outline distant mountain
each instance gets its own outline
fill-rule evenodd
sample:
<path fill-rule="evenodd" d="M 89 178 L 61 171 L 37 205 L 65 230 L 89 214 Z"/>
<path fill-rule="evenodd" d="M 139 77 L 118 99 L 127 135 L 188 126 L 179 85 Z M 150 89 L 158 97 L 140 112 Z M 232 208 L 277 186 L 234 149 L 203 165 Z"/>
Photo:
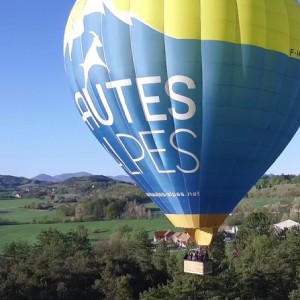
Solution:
<path fill-rule="evenodd" d="M 36 176 L 32 178 L 32 180 L 36 180 L 49 182 L 54 183 L 63 182 L 71 178 L 86 177 L 92 176 L 94 175 L 86 172 L 77 172 L 75 173 L 66 173 L 58 175 L 52 176 L 45 174 L 41 174 Z"/>
<path fill-rule="evenodd" d="M 128 176 L 126 175 L 119 175 L 117 176 L 108 176 L 111 178 L 115 180 L 120 181 L 132 183 L 136 183 Z"/>
<path fill-rule="evenodd" d="M 63 182 L 72 178 L 87 177 L 96 176 L 92 174 L 87 172 L 77 172 L 75 173 L 66 173 L 58 175 L 52 176 L 45 174 L 41 174 L 32 178 L 32 180 L 36 180 L 54 183 Z M 106 176 L 112 179 L 117 181 L 121 181 L 130 183 L 134 183 L 134 182 L 129 176 L 125 175 L 119 175 L 115 176 Z"/>
<path fill-rule="evenodd" d="M 17 195 L 22 198 L 29 198 L 52 199 L 52 201 L 54 196 L 56 200 L 63 201 L 63 199 L 81 199 L 81 200 L 94 198 L 93 197 L 109 187 L 116 188 L 116 190 L 120 189 L 122 194 L 127 188 L 133 187 L 139 190 L 136 186 L 129 182 L 126 182 L 126 176 L 122 177 L 118 180 L 113 178 L 101 175 L 91 175 L 90 173 L 83 172 L 64 174 L 56 176 L 62 180 L 68 178 L 63 181 L 59 181 L 54 176 L 50 176 L 46 174 L 41 174 L 32 179 L 28 179 L 23 177 L 18 177 L 7 175 L 0 175 L 0 199 L 8 199 L 13 198 Z"/>
<path fill-rule="evenodd" d="M 54 178 L 60 182 L 62 182 L 71 178 L 84 177 L 94 176 L 93 175 L 93 174 L 85 172 L 78 172 L 74 173 L 66 173 L 59 175 L 52 176 L 54 177 Z"/>
<path fill-rule="evenodd" d="M 67 185 L 71 185 L 75 183 L 77 185 L 81 185 L 82 183 L 87 184 L 94 184 L 98 183 L 102 184 L 111 183 L 113 184 L 116 183 L 116 180 L 110 177 L 109 177 L 102 175 L 90 175 L 92 176 L 73 177 L 70 178 L 60 183 L 60 184 Z"/>
<path fill-rule="evenodd" d="M 32 178 L 32 180 L 36 180 L 48 182 L 55 183 L 59 182 L 59 180 L 52 176 L 45 174 L 40 174 Z"/>

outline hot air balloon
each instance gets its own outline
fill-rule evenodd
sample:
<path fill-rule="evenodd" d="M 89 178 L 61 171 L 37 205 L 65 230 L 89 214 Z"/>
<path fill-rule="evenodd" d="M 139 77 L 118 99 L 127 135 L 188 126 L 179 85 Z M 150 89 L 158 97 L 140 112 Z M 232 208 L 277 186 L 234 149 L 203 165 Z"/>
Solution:
<path fill-rule="evenodd" d="M 130 176 L 160 208 L 175 226 L 185 228 L 192 234 L 199 245 L 209 245 L 218 228 L 233 209 L 282 152 L 299 128 L 300 120 L 300 7 L 297 0 L 139 0 L 77 0 L 67 23 L 64 41 L 65 66 L 76 105 L 84 121 L 101 144 Z"/>

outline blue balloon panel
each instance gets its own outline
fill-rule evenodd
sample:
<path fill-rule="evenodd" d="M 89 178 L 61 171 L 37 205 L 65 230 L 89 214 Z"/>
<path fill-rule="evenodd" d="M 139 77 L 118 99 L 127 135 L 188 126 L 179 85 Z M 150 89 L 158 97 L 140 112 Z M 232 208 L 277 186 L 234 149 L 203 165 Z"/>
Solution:
<path fill-rule="evenodd" d="M 124 169 L 144 190 L 149 197 L 167 214 L 223 214 L 231 212 L 241 199 L 277 158 L 300 127 L 300 61 L 278 52 L 254 46 L 237 44 L 222 41 L 177 39 L 166 36 L 136 19 L 129 25 L 117 18 L 107 9 L 104 14 L 94 13 L 84 17 L 84 32 L 73 41 L 71 55 L 66 50 L 65 63 L 77 107 L 84 121 L 102 145 Z"/>

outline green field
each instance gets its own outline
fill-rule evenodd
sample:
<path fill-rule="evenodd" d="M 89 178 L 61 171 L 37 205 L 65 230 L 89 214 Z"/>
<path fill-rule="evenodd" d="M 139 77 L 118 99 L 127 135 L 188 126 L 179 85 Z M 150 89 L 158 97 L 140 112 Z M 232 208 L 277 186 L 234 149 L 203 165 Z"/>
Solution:
<path fill-rule="evenodd" d="M 151 236 L 152 231 L 170 229 L 174 228 L 166 218 L 159 218 L 151 220 L 118 220 L 106 221 L 84 222 L 78 222 L 47 224 L 29 224 L 36 220 L 50 220 L 57 219 L 58 215 L 56 211 L 29 209 L 23 207 L 33 202 L 42 202 L 41 200 L 33 199 L 19 199 L 17 200 L 0 200 L 0 219 L 15 222 L 23 223 L 25 224 L 2 225 L 0 227 L 0 252 L 2 251 L 6 244 L 18 240 L 22 240 L 34 243 L 38 234 L 43 230 L 50 228 L 54 228 L 64 232 L 71 230 L 74 230 L 80 226 L 84 226 L 88 231 L 92 244 L 96 244 L 98 240 L 106 239 L 115 232 L 122 226 L 127 225 L 133 229 L 140 228 L 145 228 Z"/>
<path fill-rule="evenodd" d="M 269 198 L 265 197 L 267 198 L 249 198 L 243 199 L 243 201 L 239 204 L 249 204 L 255 208 L 262 208 L 268 205 L 271 205 L 277 203 L 286 204 L 290 204 L 292 203 L 294 199 L 293 197 L 285 198 Z"/>
<path fill-rule="evenodd" d="M 74 230 L 80 226 L 84 226 L 88 231 L 92 244 L 98 243 L 97 241 L 108 238 L 112 234 L 117 231 L 120 227 L 125 225 L 125 224 L 134 229 L 139 228 L 143 228 L 148 231 L 150 236 L 154 232 L 152 231 L 170 229 L 174 228 L 166 218 L 159 218 L 161 219 L 145 220 L 116 220 L 108 221 L 86 222 L 59 223 L 55 224 L 34 224 L 12 225 L 6 225 L 0 226 L 0 253 L 6 244 L 14 241 L 21 240 L 27 241 L 31 243 L 34 243 L 38 234 L 43 230 L 50 228 L 54 228 L 64 232 Z"/>
<path fill-rule="evenodd" d="M 4 225 L 0 225 L 0 253 L 6 244 L 18 240 L 24 240 L 33 243 L 36 241 L 36 237 L 41 231 L 51 227 L 64 232 L 71 230 L 83 225 L 88 231 L 90 239 L 93 244 L 102 239 L 106 239 L 112 234 L 118 230 L 118 228 L 126 224 L 133 229 L 138 228 L 145 228 L 151 235 L 154 231 L 159 230 L 174 229 L 173 225 L 165 218 L 160 216 L 159 212 L 155 215 L 158 217 L 151 220 L 120 220 L 106 221 L 84 222 L 71 222 L 67 223 L 61 222 L 50 224 L 32 224 L 41 221 L 46 223 L 49 221 L 62 219 L 56 210 L 41 210 L 24 208 L 24 206 L 34 203 L 45 202 L 37 199 L 13 199 L 11 200 L 0 200 L 0 220 L 4 220 L 20 224 Z M 242 201 L 243 204 L 249 203 L 255 208 L 260 208 L 277 202 L 286 203 L 291 203 L 294 198 L 275 198 L 264 197 L 260 198 L 247 198 Z M 149 204 L 149 207 L 155 209 L 155 204 Z"/>
<path fill-rule="evenodd" d="M 8 220 L 12 222 L 25 223 L 32 223 L 34 219 L 35 221 L 48 219 L 47 220 L 57 219 L 58 216 L 55 210 L 51 211 L 47 210 L 29 209 L 24 207 L 33 203 L 40 203 L 45 201 L 37 199 L 14 199 L 12 200 L 0 200 L 0 219 L 4 220 Z"/>
<path fill-rule="evenodd" d="M 287 204 L 291 204 L 293 202 L 294 198 L 264 198 L 260 199 L 248 199 L 242 200 L 246 203 L 248 203 L 252 205 L 253 207 L 258 208 L 262 208 L 268 205 L 271 205 L 275 203 Z"/>

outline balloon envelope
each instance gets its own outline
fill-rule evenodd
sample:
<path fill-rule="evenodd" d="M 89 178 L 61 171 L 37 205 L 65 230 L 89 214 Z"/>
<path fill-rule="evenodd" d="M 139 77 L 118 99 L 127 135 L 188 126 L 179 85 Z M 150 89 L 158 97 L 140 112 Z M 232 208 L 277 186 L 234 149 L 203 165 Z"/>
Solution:
<path fill-rule="evenodd" d="M 191 0 L 187 1 L 171 0 L 101 0 L 78 0 L 72 11 L 66 28 L 64 45 L 65 65 L 72 89 L 75 101 L 82 118 L 102 145 L 160 208 L 177 227 L 200 228 L 210 236 L 241 199 L 277 158 L 295 134 L 300 124 L 300 10 L 297 0 L 227 0 Z"/>

